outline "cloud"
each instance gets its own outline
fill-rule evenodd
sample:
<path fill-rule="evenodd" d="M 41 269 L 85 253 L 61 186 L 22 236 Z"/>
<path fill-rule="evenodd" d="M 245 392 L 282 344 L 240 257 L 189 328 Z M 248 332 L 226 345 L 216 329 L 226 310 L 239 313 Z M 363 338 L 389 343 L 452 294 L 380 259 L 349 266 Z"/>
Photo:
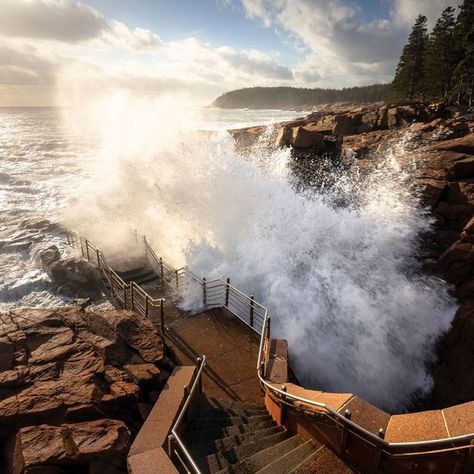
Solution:
<path fill-rule="evenodd" d="M 421 13 L 427 16 L 429 25 L 430 27 L 434 26 L 436 20 L 447 6 L 455 6 L 461 2 L 459 1 L 445 0 L 394 0 L 392 12 L 394 19 L 403 24 L 409 25 L 413 25 L 415 18 Z"/>
<path fill-rule="evenodd" d="M 62 0 L 2 0 L 0 20 L 0 33 L 5 36 L 24 37 L 42 39 L 49 39 L 73 43 L 96 38 L 109 28 L 104 18 L 98 11 L 84 4 Z"/>
<path fill-rule="evenodd" d="M 161 43 L 159 36 L 148 29 L 138 28 L 130 29 L 124 23 L 114 20 L 107 22 L 101 13 L 89 6 L 79 2 L 67 0 L 2 0 L 0 22 L 0 34 L 6 37 L 14 37 L 56 41 L 72 44 L 94 41 L 128 49 L 143 50 L 159 47 Z"/>
<path fill-rule="evenodd" d="M 260 19 L 265 27 L 273 26 L 298 39 L 307 49 L 306 57 L 295 65 L 295 76 L 301 84 L 328 87 L 356 85 L 391 81 L 401 49 L 407 38 L 410 26 L 419 12 L 426 14 L 433 21 L 450 0 L 394 0 L 386 18 L 380 18 L 368 21 L 363 17 L 361 7 L 352 1 L 342 0 L 240 0 L 249 18 Z"/>

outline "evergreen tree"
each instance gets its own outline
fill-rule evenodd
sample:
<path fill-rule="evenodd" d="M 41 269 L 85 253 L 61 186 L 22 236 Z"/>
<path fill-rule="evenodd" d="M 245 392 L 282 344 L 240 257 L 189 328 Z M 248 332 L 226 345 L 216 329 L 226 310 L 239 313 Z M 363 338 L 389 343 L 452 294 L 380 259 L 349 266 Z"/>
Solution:
<path fill-rule="evenodd" d="M 424 85 L 425 59 L 428 42 L 427 25 L 427 20 L 426 16 L 420 14 L 416 20 L 406 45 L 403 49 L 392 85 L 393 97 L 399 100 L 407 99 L 409 100 L 424 98 Z"/>
<path fill-rule="evenodd" d="M 454 72 L 454 83 L 453 98 L 458 104 L 466 102 L 472 105 L 473 86 L 474 78 L 474 29 L 474 0 L 464 0 L 460 7 L 454 31 L 454 48 L 457 65 Z"/>
<path fill-rule="evenodd" d="M 425 77 L 425 93 L 428 97 L 437 99 L 446 100 L 451 91 L 453 74 L 457 58 L 456 52 L 453 47 L 454 33 L 456 23 L 454 14 L 455 10 L 451 7 L 447 7 L 442 13 L 429 37 L 429 41 L 426 54 L 425 69 L 424 73 Z"/>

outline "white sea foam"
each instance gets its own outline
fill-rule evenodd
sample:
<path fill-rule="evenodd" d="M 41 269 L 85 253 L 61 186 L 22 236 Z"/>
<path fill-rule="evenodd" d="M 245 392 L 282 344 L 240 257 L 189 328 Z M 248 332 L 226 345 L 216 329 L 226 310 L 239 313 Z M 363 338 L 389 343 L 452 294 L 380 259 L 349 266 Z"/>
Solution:
<path fill-rule="evenodd" d="M 69 224 L 83 231 L 109 251 L 120 248 L 128 229 L 136 227 L 152 238 L 157 251 L 177 267 L 186 264 L 194 271 L 208 277 L 231 277 L 234 285 L 254 295 L 269 308 L 274 335 L 288 339 L 292 366 L 304 384 L 335 391 L 350 391 L 389 409 L 400 409 L 408 404 L 414 393 L 424 394 L 432 388 L 426 365 L 433 361 L 435 340 L 448 328 L 455 309 L 443 282 L 421 274 L 416 259 L 419 234 L 429 228 L 429 218 L 421 208 L 397 159 L 403 152 L 403 142 L 386 155 L 377 169 L 367 177 L 340 175 L 333 187 L 296 193 L 289 171 L 289 150 L 270 153 L 260 150 L 245 159 L 237 153 L 229 136 L 223 133 L 204 140 L 184 129 L 191 119 L 190 112 L 172 103 L 139 103 L 131 107 L 120 101 L 113 104 L 113 115 L 100 114 L 102 143 L 96 166 L 90 170 L 90 178 L 80 190 L 77 202 L 63 217 Z"/>

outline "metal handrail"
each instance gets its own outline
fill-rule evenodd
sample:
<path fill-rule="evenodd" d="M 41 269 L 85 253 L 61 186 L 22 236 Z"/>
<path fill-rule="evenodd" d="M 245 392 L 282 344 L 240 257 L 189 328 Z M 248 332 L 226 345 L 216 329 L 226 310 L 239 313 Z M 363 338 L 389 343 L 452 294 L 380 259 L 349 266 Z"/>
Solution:
<path fill-rule="evenodd" d="M 217 307 L 225 307 L 243 322 L 260 335 L 260 340 L 257 361 L 257 373 L 259 381 L 264 391 L 278 397 L 279 402 L 289 405 L 299 402 L 307 406 L 326 411 L 326 415 L 341 425 L 351 433 L 373 446 L 381 448 L 384 453 L 391 457 L 399 457 L 403 455 L 420 455 L 424 452 L 417 451 L 401 453 L 390 452 L 393 449 L 400 448 L 413 449 L 427 447 L 434 447 L 441 444 L 450 444 L 467 441 L 473 441 L 474 433 L 452 437 L 421 441 L 403 442 L 389 442 L 367 430 L 324 403 L 302 397 L 280 389 L 276 387 L 266 380 L 262 368 L 264 363 L 263 356 L 265 341 L 271 339 L 269 323 L 270 317 L 266 308 L 241 291 L 219 278 L 209 280 L 201 279 L 187 268 L 187 266 L 173 271 L 178 275 L 182 276 L 204 288 L 209 284 L 211 289 L 221 288 L 225 291 L 219 296 L 210 295 L 211 304 L 208 306 Z M 246 321 L 247 314 L 242 315 L 225 305 L 225 297 L 229 301 L 230 295 L 240 303 L 247 306 L 251 303 L 253 307 L 253 316 L 264 320 L 260 331 Z M 467 449 L 466 445 L 451 447 L 436 451 L 438 452 Z M 153 257 L 159 260 L 154 251 L 145 239 L 147 247 Z M 190 456 L 183 446 L 186 457 Z M 177 443 L 182 444 L 181 440 L 177 437 Z M 166 267 L 173 269 L 170 265 L 166 264 Z M 192 459 L 188 459 L 192 465 Z M 221 305 L 218 301 L 220 296 Z M 305 407 L 297 406 L 300 409 Z"/>
<path fill-rule="evenodd" d="M 261 365 L 263 361 L 262 359 L 266 328 L 270 317 L 267 315 L 264 322 L 260 344 L 257 365 L 257 371 L 259 379 L 264 388 L 273 393 L 275 392 L 287 401 L 289 400 L 296 401 L 312 406 L 326 410 L 345 425 L 348 425 L 369 438 L 377 445 L 388 449 L 399 447 L 413 448 L 427 446 L 444 443 L 451 443 L 472 440 L 474 437 L 474 433 L 453 437 L 422 441 L 406 442 L 388 442 L 362 427 L 356 423 L 350 420 L 323 402 L 319 402 L 298 396 L 277 388 L 266 380 L 262 374 Z M 390 451 L 385 451 L 387 455 L 392 455 Z M 412 454 L 421 454 L 419 451 Z M 270 339 L 270 333 L 267 338 Z"/>
<path fill-rule="evenodd" d="M 104 255 L 98 248 L 85 238 L 76 236 L 70 233 L 66 233 L 67 241 L 69 245 L 77 247 L 77 242 L 79 242 L 82 256 L 86 258 L 91 263 L 96 265 L 100 272 L 104 274 L 108 281 L 113 295 L 122 305 L 124 309 L 130 308 L 133 312 L 138 309 L 138 313 L 145 317 L 149 317 L 149 307 L 160 308 L 161 318 L 161 329 L 163 333 L 165 329 L 164 325 L 163 304 L 166 300 L 163 298 L 154 299 L 135 282 L 126 283 L 108 263 Z M 135 301 L 136 296 L 142 298 L 144 302 Z M 129 292 L 130 301 L 126 301 Z"/>
<path fill-rule="evenodd" d="M 172 442 L 176 442 L 187 460 L 196 474 L 202 474 L 196 463 L 178 434 L 178 430 L 182 421 L 191 402 L 196 389 L 200 386 L 202 373 L 206 364 L 206 356 L 204 354 L 198 361 L 198 369 L 190 390 L 187 392 L 187 396 L 185 401 L 171 430 L 171 433 L 168 438 L 169 444 L 169 450 L 171 451 Z M 184 389 L 187 390 L 187 385 Z"/>

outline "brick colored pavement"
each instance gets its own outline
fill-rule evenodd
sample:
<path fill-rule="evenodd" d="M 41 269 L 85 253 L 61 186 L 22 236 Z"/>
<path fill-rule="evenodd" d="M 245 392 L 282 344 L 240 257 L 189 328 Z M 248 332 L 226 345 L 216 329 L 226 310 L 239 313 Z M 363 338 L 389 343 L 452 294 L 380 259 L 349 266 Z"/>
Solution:
<path fill-rule="evenodd" d="M 203 382 L 203 390 L 207 395 L 220 399 L 262 403 L 263 395 L 259 387 L 256 370 L 259 341 L 259 337 L 244 324 L 222 309 L 215 309 L 194 315 L 187 315 L 183 313 L 181 318 L 176 319 L 167 325 L 168 328 L 166 342 L 174 351 L 179 363 L 183 365 L 195 364 L 197 358 L 205 354 L 207 363 L 204 373 Z"/>

